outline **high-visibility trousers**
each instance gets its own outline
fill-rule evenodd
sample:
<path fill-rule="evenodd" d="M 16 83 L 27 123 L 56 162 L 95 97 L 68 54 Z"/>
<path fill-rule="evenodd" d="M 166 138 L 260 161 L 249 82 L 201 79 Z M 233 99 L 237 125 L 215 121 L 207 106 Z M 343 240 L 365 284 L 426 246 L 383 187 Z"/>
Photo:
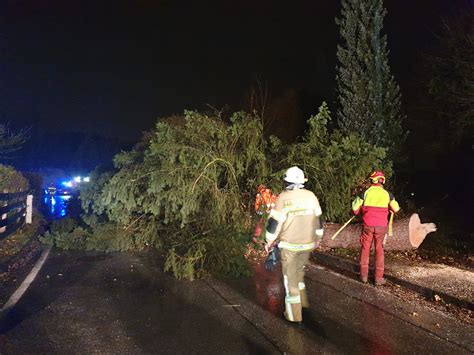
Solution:
<path fill-rule="evenodd" d="M 281 249 L 281 256 L 283 279 L 286 293 L 285 300 L 285 311 L 284 315 L 287 320 L 294 322 L 302 322 L 302 307 L 306 308 L 309 307 L 307 295 L 304 280 L 304 267 L 309 259 L 311 251 L 292 251 L 285 249 Z"/>
<path fill-rule="evenodd" d="M 359 262 L 360 266 L 360 275 L 361 279 L 367 279 L 369 271 L 369 259 L 370 251 L 373 241 L 375 250 L 375 280 L 378 281 L 383 279 L 384 273 L 384 255 L 383 240 L 387 231 L 387 227 L 373 227 L 364 225 L 362 231 L 360 238 L 361 249 Z"/>

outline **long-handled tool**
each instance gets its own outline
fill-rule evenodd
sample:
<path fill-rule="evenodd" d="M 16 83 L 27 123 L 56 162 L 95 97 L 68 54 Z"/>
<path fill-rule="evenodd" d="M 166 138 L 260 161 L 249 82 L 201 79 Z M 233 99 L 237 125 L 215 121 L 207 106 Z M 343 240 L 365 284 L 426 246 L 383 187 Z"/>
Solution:
<path fill-rule="evenodd" d="M 386 234 L 384 238 L 384 239 L 383 243 L 384 247 L 387 241 L 387 237 L 392 237 L 393 235 L 393 226 L 394 212 L 392 211 L 390 211 L 390 215 L 388 227 L 388 234 Z"/>
<path fill-rule="evenodd" d="M 331 240 L 334 240 L 343 229 L 356 217 L 355 215 L 351 218 L 341 227 L 339 229 L 331 238 Z"/>

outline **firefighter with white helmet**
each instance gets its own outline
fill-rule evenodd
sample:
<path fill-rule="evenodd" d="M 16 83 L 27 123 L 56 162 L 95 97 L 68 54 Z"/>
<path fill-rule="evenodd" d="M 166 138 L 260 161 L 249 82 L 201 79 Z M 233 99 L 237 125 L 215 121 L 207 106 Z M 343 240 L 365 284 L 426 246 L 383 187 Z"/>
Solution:
<path fill-rule="evenodd" d="M 304 266 L 308 262 L 311 252 L 320 242 L 323 235 L 322 212 L 319 202 L 314 193 L 304 188 L 304 184 L 307 180 L 303 171 L 294 165 L 286 171 L 284 178 L 287 185 L 286 190 L 281 193 L 275 201 L 275 205 L 270 212 L 265 234 L 266 244 L 265 248 L 268 252 L 277 244 L 281 252 L 282 270 L 286 293 L 284 317 L 291 322 L 302 322 L 302 308 L 309 307 L 304 280 Z"/>

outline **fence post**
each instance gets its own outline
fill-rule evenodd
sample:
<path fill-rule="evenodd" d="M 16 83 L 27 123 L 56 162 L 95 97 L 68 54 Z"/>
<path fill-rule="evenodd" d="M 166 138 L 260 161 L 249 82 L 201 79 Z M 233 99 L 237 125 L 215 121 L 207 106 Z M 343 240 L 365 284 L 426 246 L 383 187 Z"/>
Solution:
<path fill-rule="evenodd" d="M 27 195 L 26 206 L 27 204 L 26 213 L 26 223 L 28 224 L 32 224 L 33 210 L 33 195 L 29 194 L 31 195 Z"/>

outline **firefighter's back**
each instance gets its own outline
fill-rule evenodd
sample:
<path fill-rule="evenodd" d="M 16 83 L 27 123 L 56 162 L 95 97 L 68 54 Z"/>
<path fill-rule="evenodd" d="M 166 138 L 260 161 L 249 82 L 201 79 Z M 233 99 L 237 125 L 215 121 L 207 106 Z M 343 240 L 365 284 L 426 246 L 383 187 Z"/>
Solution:
<path fill-rule="evenodd" d="M 317 225 L 317 212 L 320 208 L 318 200 L 312 191 L 304 189 L 298 189 L 296 190 L 288 190 L 281 193 L 275 203 L 275 209 L 282 212 L 286 217 L 285 221 L 282 226 L 280 234 L 280 241 L 296 244 L 302 243 L 303 244 L 315 242 L 315 232 Z"/>

